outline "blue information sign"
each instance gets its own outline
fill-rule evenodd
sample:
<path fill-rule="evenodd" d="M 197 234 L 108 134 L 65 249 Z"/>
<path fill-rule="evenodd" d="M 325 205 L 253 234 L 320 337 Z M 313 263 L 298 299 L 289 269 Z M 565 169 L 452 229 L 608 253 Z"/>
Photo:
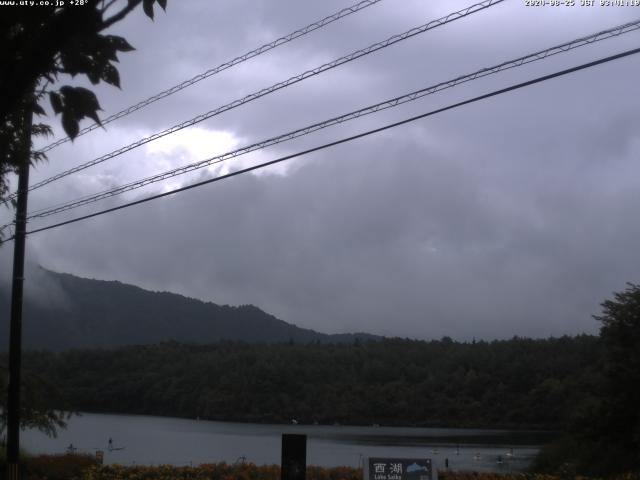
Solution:
<path fill-rule="evenodd" d="M 365 480 L 432 480 L 432 464 L 430 459 L 400 458 L 378 458 L 370 457 L 366 465 Z"/>

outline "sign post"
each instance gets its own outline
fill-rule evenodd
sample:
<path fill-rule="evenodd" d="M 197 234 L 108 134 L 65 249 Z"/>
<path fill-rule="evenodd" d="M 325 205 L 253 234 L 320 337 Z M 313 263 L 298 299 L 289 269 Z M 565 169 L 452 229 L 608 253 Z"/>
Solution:
<path fill-rule="evenodd" d="M 306 435 L 292 434 L 282 434 L 282 441 L 281 464 L 281 480 L 305 480 L 306 476 Z"/>

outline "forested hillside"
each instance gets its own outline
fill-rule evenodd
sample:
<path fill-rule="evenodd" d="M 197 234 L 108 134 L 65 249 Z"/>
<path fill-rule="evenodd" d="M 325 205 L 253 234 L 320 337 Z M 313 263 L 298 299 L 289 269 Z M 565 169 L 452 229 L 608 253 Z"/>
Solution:
<path fill-rule="evenodd" d="M 23 344 L 25 348 L 59 351 L 72 348 L 111 348 L 128 345 L 157 343 L 172 340 L 184 342 L 207 343 L 223 340 L 239 340 L 249 342 L 319 341 L 324 342 L 353 342 L 355 338 L 374 339 L 374 335 L 360 334 L 346 334 L 328 335 L 287 323 L 251 305 L 236 306 L 220 305 L 166 292 L 154 292 L 120 282 L 88 279 L 34 268 L 29 274 L 29 284 L 26 290 L 23 327 Z M 0 317 L 0 349 L 4 350 L 8 344 L 8 314 Z M 0 285 L 0 311 L 9 312 L 9 296 L 8 287 Z"/>
<path fill-rule="evenodd" d="M 172 343 L 107 350 L 72 351 L 61 353 L 30 352 L 24 358 L 26 368 L 59 385 L 67 405 L 79 411 L 130 413 L 258 422 L 288 422 L 292 419 L 307 423 L 373 424 L 390 425 L 516 427 L 561 429 L 598 389 L 601 381 L 597 366 L 601 355 L 598 339 L 589 335 L 542 340 L 514 339 L 505 341 L 458 343 L 446 338 L 440 341 L 423 342 L 396 339 L 347 345 L 298 344 L 256 345 L 228 342 L 202 346 Z"/>

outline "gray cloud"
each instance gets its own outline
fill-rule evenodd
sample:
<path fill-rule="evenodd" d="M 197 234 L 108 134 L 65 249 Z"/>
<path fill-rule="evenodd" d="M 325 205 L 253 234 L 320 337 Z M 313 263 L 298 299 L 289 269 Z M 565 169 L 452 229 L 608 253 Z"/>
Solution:
<path fill-rule="evenodd" d="M 640 227 L 632 220 L 640 204 L 638 149 L 637 59 L 632 58 L 466 107 L 294 161 L 284 171 L 242 176 L 148 204 L 34 236 L 29 239 L 29 255 L 50 268 L 95 278 L 116 279 L 223 303 L 253 303 L 289 322 L 327 332 L 358 331 L 425 338 L 449 335 L 459 339 L 556 335 L 596 331 L 597 304 L 628 281 L 638 280 Z M 623 22 L 630 17 L 631 9 L 527 9 L 518 2 L 507 3 L 282 91 L 200 125 L 203 131 L 226 131 L 244 144 Z M 139 50 L 122 61 L 123 93 L 100 90 L 108 113 L 340 8 L 345 2 L 257 4 L 250 2 L 219 4 L 197 1 L 174 4 L 151 25 L 140 15 L 117 27 Z M 466 5 L 461 3 L 384 2 L 307 38 L 218 76 L 51 154 L 51 161 L 33 175 L 37 179 L 117 147 L 142 132 L 152 132 L 358 48 Z M 269 159 L 631 47 L 637 33 L 450 90 L 409 105 L 270 150 L 245 161 Z M 199 152 L 195 144 L 176 145 L 184 160 L 140 149 L 110 164 L 32 195 L 32 205 L 42 206 L 155 172 L 161 161 L 180 163 Z M 200 172 L 190 178 L 204 178 L 211 173 Z"/>

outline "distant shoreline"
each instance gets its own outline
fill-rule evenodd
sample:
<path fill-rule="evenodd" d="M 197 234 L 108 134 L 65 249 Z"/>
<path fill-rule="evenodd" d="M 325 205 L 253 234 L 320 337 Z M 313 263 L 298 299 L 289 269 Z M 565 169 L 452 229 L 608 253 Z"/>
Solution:
<path fill-rule="evenodd" d="M 557 430 L 538 428 L 529 428 L 525 426 L 513 426 L 509 425 L 499 426 L 464 426 L 430 425 L 390 424 L 385 425 L 348 423 L 340 424 L 321 423 L 287 422 L 259 422 L 251 420 L 217 419 L 170 415 L 101 411 L 84 410 L 80 412 L 66 411 L 74 416 L 80 416 L 84 414 L 114 416 L 125 416 L 199 421 L 224 424 L 272 426 L 297 428 L 312 427 L 341 427 L 350 428 L 395 429 L 434 430 L 458 430 L 462 431 L 473 430 L 481 430 L 489 433 L 502 434 L 529 434 L 552 439 L 563 433 Z M 422 438 L 428 439 L 436 438 L 441 440 L 443 436 Z M 456 436 L 451 437 L 455 440 Z"/>

